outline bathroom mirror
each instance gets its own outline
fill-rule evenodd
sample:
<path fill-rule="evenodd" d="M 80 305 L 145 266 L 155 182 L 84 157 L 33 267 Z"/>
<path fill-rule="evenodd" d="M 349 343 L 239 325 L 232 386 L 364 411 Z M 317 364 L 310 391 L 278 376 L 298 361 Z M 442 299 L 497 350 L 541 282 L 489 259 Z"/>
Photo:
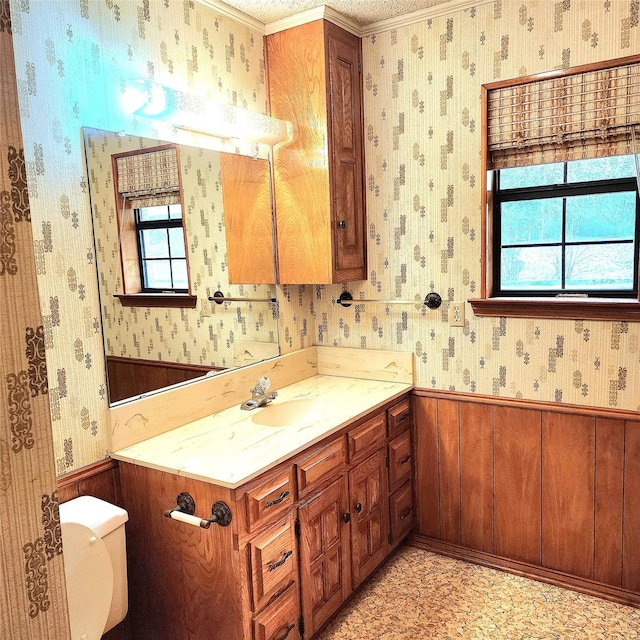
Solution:
<path fill-rule="evenodd" d="M 270 169 L 268 160 L 184 145 L 175 145 L 181 195 L 182 223 L 185 249 L 181 269 L 186 268 L 188 276 L 188 304 L 183 304 L 176 293 L 130 296 L 125 289 L 131 270 L 125 245 L 137 233 L 125 210 L 133 211 L 136 207 L 119 194 L 117 157 L 166 146 L 168 142 L 96 129 L 83 128 L 87 175 L 95 241 L 96 262 L 110 403 L 119 402 L 193 378 L 250 364 L 279 354 L 275 277 Z M 233 300 L 214 301 L 220 294 Z"/>

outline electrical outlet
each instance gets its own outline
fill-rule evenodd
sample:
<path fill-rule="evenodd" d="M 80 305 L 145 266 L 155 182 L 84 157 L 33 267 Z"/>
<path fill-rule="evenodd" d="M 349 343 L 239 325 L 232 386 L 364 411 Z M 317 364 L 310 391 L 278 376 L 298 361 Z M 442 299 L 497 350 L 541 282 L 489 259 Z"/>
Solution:
<path fill-rule="evenodd" d="M 465 323 L 464 302 L 451 302 L 449 309 L 449 326 L 463 327 Z"/>

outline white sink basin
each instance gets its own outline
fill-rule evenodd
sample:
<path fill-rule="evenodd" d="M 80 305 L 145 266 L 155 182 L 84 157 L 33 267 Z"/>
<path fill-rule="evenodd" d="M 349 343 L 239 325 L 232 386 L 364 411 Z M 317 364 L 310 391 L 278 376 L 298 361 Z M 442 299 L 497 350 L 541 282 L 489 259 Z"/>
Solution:
<path fill-rule="evenodd" d="M 255 412 L 251 419 L 256 424 L 266 426 L 280 427 L 292 425 L 307 421 L 315 415 L 320 415 L 321 405 L 320 400 L 313 398 L 301 398 L 282 402 L 278 402 L 277 399 L 265 407 L 254 410 Z"/>

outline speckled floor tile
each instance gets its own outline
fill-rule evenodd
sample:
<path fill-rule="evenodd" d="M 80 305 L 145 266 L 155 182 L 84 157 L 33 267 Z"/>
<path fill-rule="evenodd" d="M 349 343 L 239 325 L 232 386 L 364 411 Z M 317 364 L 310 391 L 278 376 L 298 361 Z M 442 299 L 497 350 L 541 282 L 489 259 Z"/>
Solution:
<path fill-rule="evenodd" d="M 630 640 L 640 638 L 640 610 L 521 577 L 441 556 L 411 547 L 402 547 L 318 636 L 316 640 L 459 640 Z"/>

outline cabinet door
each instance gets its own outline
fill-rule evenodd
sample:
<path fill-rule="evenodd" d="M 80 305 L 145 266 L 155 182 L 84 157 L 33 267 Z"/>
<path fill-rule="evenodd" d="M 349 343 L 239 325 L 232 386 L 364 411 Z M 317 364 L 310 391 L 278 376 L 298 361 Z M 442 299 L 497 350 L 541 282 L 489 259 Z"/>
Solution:
<path fill-rule="evenodd" d="M 299 509 L 300 532 L 300 572 L 303 616 L 305 623 L 305 637 L 310 637 L 336 610 L 348 596 L 351 591 L 351 582 L 349 558 L 349 515 L 348 484 L 346 476 L 342 476 Z"/>
<path fill-rule="evenodd" d="M 329 69 L 329 106 L 332 156 L 331 177 L 333 196 L 332 230 L 334 241 L 334 282 L 366 279 L 365 221 L 363 174 L 362 118 L 360 64 L 360 39 L 327 22 Z"/>
<path fill-rule="evenodd" d="M 352 554 L 352 568 L 353 588 L 357 587 L 382 561 L 388 552 L 389 538 L 387 477 L 384 453 L 381 449 L 350 471 L 349 478 L 352 520 L 351 542 Z"/>

